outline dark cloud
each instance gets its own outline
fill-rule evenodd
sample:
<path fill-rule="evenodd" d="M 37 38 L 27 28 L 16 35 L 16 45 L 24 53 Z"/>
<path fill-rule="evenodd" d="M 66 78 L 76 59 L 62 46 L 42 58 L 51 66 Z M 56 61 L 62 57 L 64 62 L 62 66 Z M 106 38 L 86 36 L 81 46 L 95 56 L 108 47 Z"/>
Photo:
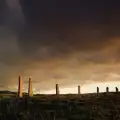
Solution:
<path fill-rule="evenodd" d="M 99 81 L 108 80 L 104 74 L 105 73 L 116 72 L 114 73 L 119 74 L 117 69 L 112 70 L 119 64 L 120 56 L 119 58 L 120 44 L 120 7 L 119 9 L 120 1 L 105 0 L 92 0 L 94 1 L 86 0 L 82 1 L 78 0 L 73 1 L 71 0 L 67 1 L 59 0 L 46 0 L 42 1 L 34 0 L 0 0 L 0 55 L 0 70 L 1 72 L 0 77 L 2 80 L 1 82 L 8 84 L 9 83 L 16 83 L 17 75 L 33 76 L 34 81 L 35 83 L 40 82 L 41 89 L 47 89 L 52 87 L 52 84 L 59 83 L 62 85 L 79 83 L 84 84 L 88 81 L 90 81 L 95 74 L 100 77 L 94 77 L 94 81 Z"/>
<path fill-rule="evenodd" d="M 119 16 L 120 11 L 119 6 L 120 3 L 115 2 L 111 1 L 91 1 L 91 2 L 87 0 L 85 1 L 79 1 L 77 0 L 73 2 L 74 1 L 54 1 L 56 0 L 49 1 L 47 0 L 43 2 L 44 1 L 21 0 L 21 4 L 24 16 L 25 16 L 27 26 L 22 33 L 22 35 L 20 35 L 19 44 L 21 48 L 26 54 L 30 53 L 30 56 L 33 51 L 37 51 L 37 49 L 44 46 L 49 48 L 53 56 L 52 57 L 55 55 L 67 53 L 76 50 L 89 50 L 100 49 L 105 46 L 107 41 L 108 42 L 111 37 L 114 37 L 119 36 L 119 21 L 120 17 Z"/>

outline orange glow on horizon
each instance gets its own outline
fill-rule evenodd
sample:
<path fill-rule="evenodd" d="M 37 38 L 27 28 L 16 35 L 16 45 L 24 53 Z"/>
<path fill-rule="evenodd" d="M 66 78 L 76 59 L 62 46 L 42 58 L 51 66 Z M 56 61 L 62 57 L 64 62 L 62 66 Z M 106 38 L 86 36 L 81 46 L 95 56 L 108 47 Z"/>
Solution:
<path fill-rule="evenodd" d="M 81 93 L 96 93 L 97 91 L 97 87 L 99 87 L 99 91 L 102 92 L 106 92 L 106 87 L 109 87 L 109 91 L 115 91 L 115 87 L 119 87 L 117 88 L 119 89 L 120 82 L 118 81 L 114 82 L 110 82 L 98 83 L 94 83 L 88 84 L 81 86 Z M 78 89 L 77 84 L 76 86 L 72 86 L 64 88 L 60 87 L 60 94 L 77 94 L 78 90 L 76 89 Z M 45 91 L 41 91 L 42 94 L 55 94 L 55 89 L 51 90 Z"/>

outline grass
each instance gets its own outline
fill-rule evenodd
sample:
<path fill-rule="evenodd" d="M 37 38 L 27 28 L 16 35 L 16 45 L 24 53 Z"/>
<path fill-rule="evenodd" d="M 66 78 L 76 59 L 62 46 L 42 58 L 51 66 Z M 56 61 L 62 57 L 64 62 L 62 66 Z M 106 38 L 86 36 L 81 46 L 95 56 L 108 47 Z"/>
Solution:
<path fill-rule="evenodd" d="M 108 93 L 100 93 L 98 96 L 96 93 L 88 94 L 83 94 L 79 95 L 75 94 L 65 94 L 67 95 L 60 94 L 59 96 L 53 95 L 35 95 L 31 97 L 28 97 L 25 93 L 23 98 L 19 98 L 12 94 L 0 94 L 0 95 L 2 99 L 0 101 L 0 118 L 4 116 L 7 120 L 7 116 L 9 115 L 13 117 L 12 119 L 14 118 L 22 120 L 27 120 L 31 118 L 31 120 L 94 120 L 113 120 L 116 118 L 114 117 L 119 117 L 120 110 L 119 108 L 120 102 L 120 93 L 118 92 L 112 92 Z M 118 119 L 119 120 L 120 118 L 118 118 Z"/>

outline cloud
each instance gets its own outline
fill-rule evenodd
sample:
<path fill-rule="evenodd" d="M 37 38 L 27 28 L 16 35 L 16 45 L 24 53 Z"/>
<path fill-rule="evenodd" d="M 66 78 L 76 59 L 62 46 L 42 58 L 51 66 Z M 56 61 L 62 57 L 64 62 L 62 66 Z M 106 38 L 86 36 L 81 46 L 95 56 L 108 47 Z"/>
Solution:
<path fill-rule="evenodd" d="M 24 76 L 24 82 L 26 86 L 28 79 L 29 78 L 25 76 L 32 76 L 33 80 L 34 88 L 39 89 L 49 89 L 54 88 L 55 84 L 58 83 L 62 86 L 67 86 L 75 84 L 79 84 L 83 85 L 92 82 L 90 81 L 99 82 L 98 81 L 102 82 L 106 81 L 119 80 L 119 74 L 120 69 L 119 56 L 120 43 L 119 41 L 120 37 L 118 28 L 119 24 L 116 18 L 118 14 L 112 14 L 116 12 L 118 7 L 112 6 L 111 10 L 115 9 L 113 13 L 107 14 L 107 10 L 110 9 L 105 3 L 101 3 L 105 7 L 104 11 L 95 1 L 95 5 L 90 6 L 86 3 L 80 3 L 81 7 L 77 6 L 76 2 L 69 5 L 65 3 L 63 4 L 59 1 L 60 4 L 51 1 L 46 8 L 46 2 L 40 4 L 39 2 L 30 0 L 29 2 L 25 1 L 12 0 L 3 0 L 0 4 L 4 7 L 0 7 L 0 18 L 1 16 L 0 25 L 0 65 L 0 73 L 1 83 L 8 85 L 17 84 L 17 78 L 20 74 Z M 83 9 L 82 5 L 86 6 Z M 94 8 L 96 11 L 92 12 Z M 97 6 L 97 8 L 93 7 Z M 103 14 L 105 11 L 105 15 Z"/>

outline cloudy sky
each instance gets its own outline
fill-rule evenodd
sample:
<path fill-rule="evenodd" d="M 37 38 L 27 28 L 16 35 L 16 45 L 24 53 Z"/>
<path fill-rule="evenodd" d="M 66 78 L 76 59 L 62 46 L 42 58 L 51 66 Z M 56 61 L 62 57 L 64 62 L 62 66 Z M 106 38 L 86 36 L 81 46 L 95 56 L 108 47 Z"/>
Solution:
<path fill-rule="evenodd" d="M 20 75 L 24 76 L 24 83 L 26 84 L 28 80 L 28 76 L 32 76 L 34 85 L 33 85 L 37 90 L 40 88 L 43 90 L 52 89 L 55 85 L 57 83 L 64 87 L 69 85 L 82 84 L 80 85 L 88 84 L 92 82 L 119 81 L 120 67 L 120 13 L 120 2 L 113 0 L 47 0 L 41 1 L 37 0 L 0 0 L 0 84 L 1 84 L 0 88 L 4 88 L 6 89 L 10 86 L 14 86 L 18 83 L 17 78 Z"/>

